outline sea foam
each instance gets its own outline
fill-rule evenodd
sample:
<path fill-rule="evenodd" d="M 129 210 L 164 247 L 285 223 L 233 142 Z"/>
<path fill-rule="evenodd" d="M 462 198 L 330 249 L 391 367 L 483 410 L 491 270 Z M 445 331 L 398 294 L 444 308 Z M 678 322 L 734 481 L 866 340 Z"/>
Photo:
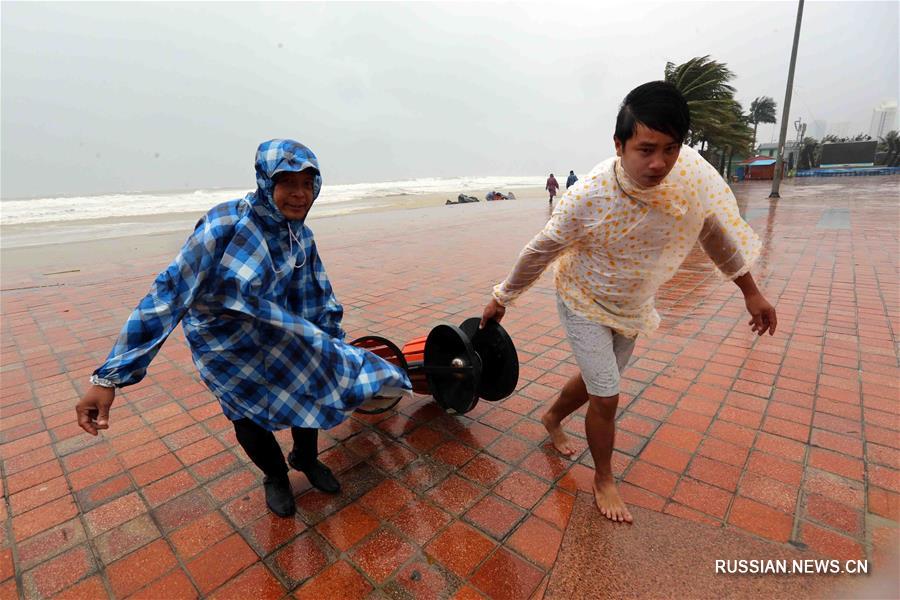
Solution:
<path fill-rule="evenodd" d="M 178 213 L 202 213 L 218 203 L 245 196 L 248 189 L 209 189 L 162 193 L 123 193 L 99 195 L 0 200 L 0 225 L 35 224 L 106 218 L 121 218 Z M 425 178 L 410 180 L 367 183 L 324 185 L 316 206 L 331 205 L 353 201 L 403 195 L 420 195 L 447 191 L 455 200 L 456 194 L 495 190 L 502 191 L 527 187 L 544 186 L 543 177 L 521 177 L 497 176 L 491 177 Z M 327 212 L 333 214 L 352 212 L 360 207 L 342 209 L 337 206 L 330 206 Z"/>

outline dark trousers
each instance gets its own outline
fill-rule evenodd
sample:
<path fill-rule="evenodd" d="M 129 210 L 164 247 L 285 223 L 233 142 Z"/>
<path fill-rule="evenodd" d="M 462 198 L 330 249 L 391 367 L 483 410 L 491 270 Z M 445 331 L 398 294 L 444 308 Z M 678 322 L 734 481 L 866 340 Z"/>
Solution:
<path fill-rule="evenodd" d="M 248 419 L 232 420 L 238 442 L 256 466 L 262 470 L 265 475 L 278 478 L 286 476 L 289 471 L 282 451 L 273 433 L 261 427 Z M 309 428 L 291 427 L 296 465 L 302 468 L 314 465 L 317 459 L 318 449 L 317 445 L 318 429 Z"/>

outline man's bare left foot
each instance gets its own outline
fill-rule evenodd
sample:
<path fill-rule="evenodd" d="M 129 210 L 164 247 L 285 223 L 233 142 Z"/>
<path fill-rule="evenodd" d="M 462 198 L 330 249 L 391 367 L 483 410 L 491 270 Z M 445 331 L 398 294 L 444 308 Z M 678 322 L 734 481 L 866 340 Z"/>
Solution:
<path fill-rule="evenodd" d="M 599 486 L 595 478 L 593 487 L 595 502 L 602 514 L 611 521 L 633 523 L 633 517 L 622 500 L 617 490 L 615 483 L 612 479 L 604 480 Z"/>
<path fill-rule="evenodd" d="M 571 456 L 575 454 L 577 450 L 575 445 L 564 431 L 560 423 L 556 422 L 545 413 L 541 418 L 541 421 L 548 433 L 552 443 L 557 451 L 566 456 Z"/>

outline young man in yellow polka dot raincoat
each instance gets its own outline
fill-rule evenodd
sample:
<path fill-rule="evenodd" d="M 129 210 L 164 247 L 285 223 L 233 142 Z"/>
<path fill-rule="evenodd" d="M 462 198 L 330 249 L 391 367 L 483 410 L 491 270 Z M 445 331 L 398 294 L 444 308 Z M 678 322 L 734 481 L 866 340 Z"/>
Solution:
<path fill-rule="evenodd" d="M 682 145 L 691 125 L 687 102 L 675 87 L 659 80 L 637 87 L 626 96 L 618 114 L 614 139 L 617 155 L 601 163 L 563 195 L 546 226 L 523 250 L 507 278 L 495 287 L 482 319 L 502 319 L 507 306 L 532 285 L 551 262 L 558 259 L 556 281 L 558 311 L 581 372 L 566 383 L 559 397 L 542 418 L 556 449 L 569 456 L 577 450 L 560 426 L 563 419 L 588 402 L 585 426 L 588 445 L 595 464 L 594 490 L 596 502 L 603 515 L 616 522 L 632 522 L 632 516 L 618 494 L 611 468 L 620 373 L 629 360 L 637 334 L 649 334 L 660 325 L 654 297 L 660 286 L 672 277 L 698 240 L 723 277 L 735 282 L 743 292 L 752 330 L 759 335 L 776 332 L 776 312 L 758 289 L 749 271 L 760 254 L 760 240 L 741 217 L 732 191 L 715 169 L 693 149 Z"/>

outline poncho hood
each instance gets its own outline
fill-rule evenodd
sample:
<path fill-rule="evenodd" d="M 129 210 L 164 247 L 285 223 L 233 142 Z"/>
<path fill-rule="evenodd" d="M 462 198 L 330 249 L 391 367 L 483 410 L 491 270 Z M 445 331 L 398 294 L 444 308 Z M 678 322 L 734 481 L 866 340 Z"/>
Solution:
<path fill-rule="evenodd" d="M 299 172 L 312 168 L 316 173 L 313 185 L 313 199 L 318 198 L 322 185 L 322 178 L 317 157 L 311 150 L 301 143 L 287 139 L 273 139 L 260 144 L 256 152 L 255 165 L 257 188 L 255 192 L 248 194 L 246 199 L 257 214 L 267 222 L 274 223 L 286 222 L 286 218 L 276 206 L 274 200 L 275 175 L 282 172 Z"/>

